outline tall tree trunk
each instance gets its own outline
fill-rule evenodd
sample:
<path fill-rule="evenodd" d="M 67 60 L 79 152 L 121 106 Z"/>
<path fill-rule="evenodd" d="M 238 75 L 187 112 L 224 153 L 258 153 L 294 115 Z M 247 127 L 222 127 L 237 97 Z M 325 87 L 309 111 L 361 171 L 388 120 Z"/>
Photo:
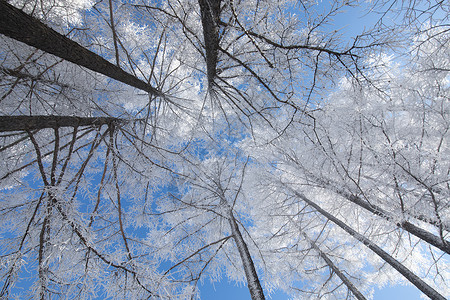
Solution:
<path fill-rule="evenodd" d="M 378 206 L 371 204 L 357 196 L 351 194 L 343 190 L 338 188 L 326 180 L 321 179 L 311 174 L 309 176 L 321 186 L 324 188 L 331 190 L 336 193 L 343 197 L 349 201 L 361 207 L 374 214 L 394 223 L 395 217 L 390 213 Z M 450 242 L 431 233 L 407 221 L 395 221 L 395 225 L 403 229 L 413 235 L 432 245 L 450 255 Z"/>
<path fill-rule="evenodd" d="M 221 0 L 198 0 L 200 8 L 202 23 L 204 40 L 206 56 L 207 72 L 207 76 L 208 80 L 209 88 L 212 88 L 216 74 L 217 61 L 218 57 L 219 39 L 220 10 Z"/>
<path fill-rule="evenodd" d="M 320 257 L 325 261 L 328 266 L 332 271 L 336 273 L 336 274 L 342 281 L 358 300 L 367 300 L 364 296 L 353 284 L 339 269 L 319 247 L 303 232 L 303 235 L 305 238 L 310 244 L 312 248 L 316 250 L 319 254 Z"/>
<path fill-rule="evenodd" d="M 86 126 L 117 125 L 126 122 L 125 120 L 111 117 L 86 117 L 64 116 L 0 116 L 0 132 L 13 131 L 18 131 L 37 130 L 47 128 L 71 127 Z"/>
<path fill-rule="evenodd" d="M 252 300 L 264 300 L 265 298 L 255 267 L 246 243 L 243 238 L 238 225 L 230 207 L 228 211 L 228 219 L 232 232 L 233 237 L 240 255 L 243 265 L 247 280 L 248 286 L 251 296 Z"/>
<path fill-rule="evenodd" d="M 9 4 L 4 0 L 0 0 L 0 33 L 17 40 L 64 59 L 78 65 L 102 74 L 131 86 L 147 92 L 155 96 L 164 96 L 161 92 L 154 88 L 149 84 L 130 74 L 96 54 L 88 50 L 79 44 L 64 36 L 49 27 L 38 20 Z"/>
<path fill-rule="evenodd" d="M 361 242 L 375 253 L 381 258 L 395 269 L 400 273 L 408 280 L 425 294 L 432 299 L 445 300 L 445 298 L 402 264 L 391 256 L 386 252 L 382 249 L 376 245 L 367 238 L 354 230 L 349 226 L 329 213 L 322 209 L 322 208 L 302 194 L 294 190 L 290 189 L 296 196 L 304 201 L 313 208 L 328 219 L 340 227 L 356 239 Z"/>
<path fill-rule="evenodd" d="M 238 225 L 235 218 L 231 207 L 226 200 L 225 195 L 222 188 L 218 185 L 218 194 L 220 198 L 220 202 L 222 206 L 226 209 L 226 216 L 229 222 L 232 233 L 233 238 L 236 244 L 244 269 L 247 281 L 248 287 L 252 300 L 264 300 L 265 298 L 255 267 L 246 243 L 241 233 Z"/>

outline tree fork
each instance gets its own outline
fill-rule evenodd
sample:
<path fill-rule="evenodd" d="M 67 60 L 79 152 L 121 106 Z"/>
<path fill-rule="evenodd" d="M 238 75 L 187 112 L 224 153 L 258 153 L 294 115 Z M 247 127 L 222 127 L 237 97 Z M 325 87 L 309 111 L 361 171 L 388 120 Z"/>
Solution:
<path fill-rule="evenodd" d="M 119 67 L 109 62 L 102 57 L 52 29 L 35 18 L 9 4 L 4 0 L 0 0 L 0 33 L 18 41 L 22 42 L 36 48 L 64 59 L 78 65 L 99 73 L 116 80 L 149 93 L 154 96 L 164 96 L 161 92 L 142 80 L 126 72 Z"/>
<path fill-rule="evenodd" d="M 322 208 L 302 194 L 294 190 L 290 189 L 296 196 L 304 201 L 318 212 L 331 221 L 337 225 L 349 234 L 356 239 L 361 242 L 375 253 L 387 263 L 389 264 L 426 295 L 432 299 L 441 300 L 446 300 L 446 298 L 439 293 L 430 286 L 420 278 L 398 261 L 382 249 L 367 238 L 353 229 L 342 221 L 338 219 L 329 213 L 322 209 Z"/>

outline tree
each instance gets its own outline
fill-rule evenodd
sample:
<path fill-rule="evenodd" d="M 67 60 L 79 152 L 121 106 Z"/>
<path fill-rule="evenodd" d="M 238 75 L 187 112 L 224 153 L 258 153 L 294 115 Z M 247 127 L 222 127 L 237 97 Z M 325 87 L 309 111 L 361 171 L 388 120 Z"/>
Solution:
<path fill-rule="evenodd" d="M 58 297 L 167 298 L 198 297 L 198 281 L 226 278 L 247 283 L 252 299 L 263 299 L 272 289 L 282 289 L 294 296 L 365 299 L 373 286 L 393 279 L 398 271 L 432 299 L 443 299 L 448 294 L 446 261 L 449 251 L 448 158 L 448 25 L 437 17 L 449 8 L 444 4 L 412 4 L 397 11 L 402 23 L 386 24 L 387 7 L 396 3 L 380 2 L 368 8 L 383 11 L 374 27 L 345 42 L 332 25 L 333 17 L 350 6 L 365 6 L 357 2 L 332 2 L 319 5 L 313 2 L 183 1 L 117 1 L 45 3 L 41 1 L 0 1 L 1 65 L 1 132 L 2 236 L 2 297 L 12 297 L 27 271 L 31 270 L 32 297 L 43 299 Z M 408 50 L 409 56 L 394 56 L 401 47 Z M 417 26 L 426 18 L 430 24 Z M 425 273 L 418 266 L 430 266 Z M 397 35 L 393 28 L 405 30 Z"/>
<path fill-rule="evenodd" d="M 268 147 L 256 150 L 250 146 L 250 153 L 258 153 L 259 161 L 276 162 L 277 176 L 281 177 L 281 187 L 277 187 L 273 178 L 261 184 L 262 194 L 277 198 L 270 210 L 274 214 L 277 205 L 283 212 L 278 214 L 296 216 L 298 210 L 287 213 L 286 208 L 289 197 L 299 198 L 331 221 L 337 216 L 345 220 L 341 225 L 349 225 L 365 233 L 365 238 L 371 238 L 370 231 L 378 241 L 375 245 L 390 245 L 390 252 L 394 253 L 413 269 L 420 270 L 425 265 L 416 265 L 412 260 L 418 261 L 417 257 L 431 257 L 427 269 L 437 263 L 436 257 L 445 258 L 448 253 L 448 204 L 447 198 L 448 167 L 447 156 L 439 154 L 446 148 L 448 111 L 447 107 L 447 61 L 437 57 L 445 57 L 448 49 L 430 36 L 447 41 L 440 28 L 432 29 L 434 35 L 424 28 L 425 35 L 416 36 L 416 42 L 411 45 L 411 56 L 407 66 L 394 65 L 388 57 L 385 66 L 377 69 L 375 74 L 378 81 L 371 81 L 354 86 L 351 79 L 344 79 L 339 90 L 331 96 L 330 101 L 313 114 L 312 118 L 292 127 L 292 131 Z M 445 295 L 445 283 L 441 281 L 447 276 L 446 268 L 437 267 L 429 279 L 436 282 L 436 291 Z M 385 238 L 392 230 L 399 233 L 397 237 Z M 443 296 L 428 294 L 433 299 L 443 299 Z M 374 241 L 362 241 L 372 247 Z M 405 233 L 410 240 L 408 244 L 404 239 Z M 432 60 L 435 68 L 427 67 Z M 423 50 L 417 53 L 417 46 Z M 431 245 L 443 251 L 436 251 Z M 288 222 L 280 220 L 280 225 Z M 403 257 L 401 253 L 411 253 Z"/>

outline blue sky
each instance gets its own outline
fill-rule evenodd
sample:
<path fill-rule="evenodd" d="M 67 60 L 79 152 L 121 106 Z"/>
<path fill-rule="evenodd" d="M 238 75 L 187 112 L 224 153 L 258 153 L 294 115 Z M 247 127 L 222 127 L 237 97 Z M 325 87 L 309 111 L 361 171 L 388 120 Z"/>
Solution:
<path fill-rule="evenodd" d="M 237 285 L 233 283 L 222 282 L 213 284 L 207 283 L 200 287 L 201 295 L 201 299 L 227 300 L 232 299 L 251 299 L 247 287 L 242 285 Z M 416 300 L 423 299 L 419 296 L 422 294 L 416 287 L 396 285 L 398 286 L 388 286 L 381 289 L 375 289 L 373 300 Z M 277 292 L 270 297 L 266 296 L 267 299 L 277 300 L 290 299 L 287 295 L 281 292 Z"/>

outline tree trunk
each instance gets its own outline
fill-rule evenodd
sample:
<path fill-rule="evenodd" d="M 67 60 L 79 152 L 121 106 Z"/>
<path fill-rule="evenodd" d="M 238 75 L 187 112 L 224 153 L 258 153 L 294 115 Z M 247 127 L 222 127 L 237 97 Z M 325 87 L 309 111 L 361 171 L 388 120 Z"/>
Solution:
<path fill-rule="evenodd" d="M 319 206 L 315 203 L 303 195 L 298 192 L 291 189 L 297 197 L 301 199 L 311 206 L 317 211 L 331 221 L 340 227 L 356 239 L 361 242 L 375 253 L 400 273 L 414 285 L 419 289 L 425 294 L 432 299 L 445 300 L 445 298 L 402 264 L 391 256 L 389 254 L 373 243 L 367 238 L 354 230 L 349 226 L 332 215 L 324 210 Z"/>
<path fill-rule="evenodd" d="M 228 219 L 232 232 L 233 237 L 239 252 L 242 261 L 248 284 L 248 286 L 251 296 L 252 300 L 264 300 L 265 298 L 255 267 L 249 251 L 240 231 L 239 227 L 231 210 L 229 207 L 228 214 Z"/>
<path fill-rule="evenodd" d="M 0 116 L 0 132 L 13 131 L 40 130 L 38 129 L 50 128 L 69 127 L 88 126 L 116 125 L 125 122 L 125 120 L 109 117 L 85 117 L 63 116 Z"/>
<path fill-rule="evenodd" d="M 252 300 L 264 300 L 265 298 L 254 264 L 244 238 L 243 238 L 233 213 L 232 208 L 228 203 L 226 199 L 222 188 L 218 185 L 218 193 L 220 200 L 220 205 L 226 209 L 226 216 L 229 222 L 232 233 L 233 238 L 236 244 L 244 269 L 248 285 L 248 287 Z"/>
<path fill-rule="evenodd" d="M 218 54 L 219 42 L 219 34 L 220 12 L 220 8 L 221 0 L 198 0 L 200 6 L 200 10 L 202 22 L 204 40 L 206 56 L 207 72 L 208 83 L 210 88 L 211 88 L 214 82 L 214 78 L 216 77 L 216 70 Z"/>
<path fill-rule="evenodd" d="M 362 294 L 353 284 L 334 264 L 323 251 L 321 251 L 319 247 L 303 232 L 303 235 L 308 242 L 310 243 L 311 247 L 317 251 L 322 259 L 325 261 L 328 266 L 332 271 L 336 273 L 336 274 L 342 281 L 358 300 L 366 300 L 366 298 Z"/>
<path fill-rule="evenodd" d="M 371 204 L 357 196 L 355 196 L 345 191 L 335 187 L 331 184 L 326 181 L 311 175 L 316 182 L 324 188 L 329 189 L 350 201 L 351 202 L 365 209 L 370 212 L 383 218 L 389 221 L 395 220 L 394 216 L 380 207 L 375 205 Z M 400 221 L 395 223 L 395 225 L 403 229 L 413 235 L 432 245 L 450 255 L 450 242 L 435 235 L 407 221 Z"/>
<path fill-rule="evenodd" d="M 0 33 L 12 38 L 81 66 L 109 77 L 131 86 L 147 92 L 155 96 L 164 96 L 161 92 L 151 86 L 147 83 L 126 72 L 117 66 L 109 62 L 100 56 L 88 50 L 79 44 L 64 36 L 49 27 L 38 20 L 9 4 L 3 0 L 0 0 Z"/>

